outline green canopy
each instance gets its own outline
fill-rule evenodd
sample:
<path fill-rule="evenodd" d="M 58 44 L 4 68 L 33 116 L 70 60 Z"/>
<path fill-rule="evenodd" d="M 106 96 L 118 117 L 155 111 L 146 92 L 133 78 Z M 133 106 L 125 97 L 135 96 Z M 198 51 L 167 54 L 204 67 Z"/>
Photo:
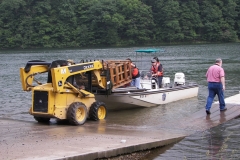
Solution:
<path fill-rule="evenodd" d="M 135 52 L 141 52 L 146 53 L 150 53 L 163 52 L 166 50 L 162 49 L 138 49 L 140 50 L 135 50 Z"/>

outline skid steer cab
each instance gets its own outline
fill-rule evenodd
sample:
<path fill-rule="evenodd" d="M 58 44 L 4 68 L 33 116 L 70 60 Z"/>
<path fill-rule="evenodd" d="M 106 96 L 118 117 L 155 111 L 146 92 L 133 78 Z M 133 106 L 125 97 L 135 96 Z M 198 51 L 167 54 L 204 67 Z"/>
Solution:
<path fill-rule="evenodd" d="M 32 91 L 32 105 L 29 112 L 33 115 L 36 121 L 45 123 L 50 121 L 51 118 L 55 118 L 60 121 L 62 120 L 66 120 L 73 125 L 83 125 L 87 119 L 98 120 L 105 119 L 107 115 L 107 109 L 104 102 L 95 101 L 95 97 L 92 91 L 98 91 L 105 92 L 110 95 L 112 87 L 109 72 L 106 67 L 104 70 L 103 61 L 95 61 L 75 64 L 71 61 L 63 60 L 58 60 L 50 63 L 43 61 L 36 60 L 32 61 L 28 61 L 25 67 L 20 68 L 20 75 L 23 91 Z"/>

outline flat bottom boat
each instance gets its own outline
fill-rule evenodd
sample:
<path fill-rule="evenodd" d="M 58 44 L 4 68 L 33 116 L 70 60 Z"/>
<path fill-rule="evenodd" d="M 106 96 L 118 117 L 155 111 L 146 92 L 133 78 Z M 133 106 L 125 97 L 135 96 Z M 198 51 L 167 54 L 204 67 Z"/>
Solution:
<path fill-rule="evenodd" d="M 193 83 L 185 84 L 185 77 L 183 73 L 176 73 L 175 76 L 174 82 L 172 86 L 170 86 L 170 78 L 168 77 L 164 77 L 163 79 L 162 88 L 159 88 L 155 79 L 141 79 L 140 83 L 142 87 L 142 89 L 138 89 L 134 87 L 117 88 L 113 90 L 111 94 L 107 96 L 102 94 L 95 94 L 96 100 L 104 102 L 109 110 L 124 109 L 134 108 L 139 107 L 152 107 L 184 99 L 195 97 L 198 95 L 198 89 L 199 89 L 198 85 Z"/>

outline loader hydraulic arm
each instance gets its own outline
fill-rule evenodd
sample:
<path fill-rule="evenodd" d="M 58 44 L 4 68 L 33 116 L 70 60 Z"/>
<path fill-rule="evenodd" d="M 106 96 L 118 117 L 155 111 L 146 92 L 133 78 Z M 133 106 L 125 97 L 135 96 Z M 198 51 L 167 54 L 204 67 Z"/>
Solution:
<path fill-rule="evenodd" d="M 38 74 L 45 73 L 43 72 L 48 72 L 48 67 L 49 63 L 43 64 L 44 63 L 40 63 L 29 67 L 28 68 L 29 62 L 25 68 L 21 67 L 20 70 L 20 76 L 22 85 L 22 89 L 25 91 L 31 91 L 31 89 L 35 86 L 31 85 L 33 84 L 34 76 Z M 33 63 L 32 61 L 31 63 Z M 37 83 L 39 83 L 38 81 Z"/>

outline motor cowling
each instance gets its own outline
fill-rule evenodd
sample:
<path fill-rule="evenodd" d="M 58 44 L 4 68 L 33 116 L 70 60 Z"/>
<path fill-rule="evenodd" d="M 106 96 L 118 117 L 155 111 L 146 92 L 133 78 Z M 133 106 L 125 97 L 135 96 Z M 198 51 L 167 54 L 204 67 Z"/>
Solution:
<path fill-rule="evenodd" d="M 170 84 L 170 77 L 163 77 L 162 82 L 162 86 L 164 87 L 168 87 Z"/>
<path fill-rule="evenodd" d="M 185 85 L 185 77 L 184 73 L 180 72 L 179 72 L 175 74 L 174 83 L 176 85 Z"/>

